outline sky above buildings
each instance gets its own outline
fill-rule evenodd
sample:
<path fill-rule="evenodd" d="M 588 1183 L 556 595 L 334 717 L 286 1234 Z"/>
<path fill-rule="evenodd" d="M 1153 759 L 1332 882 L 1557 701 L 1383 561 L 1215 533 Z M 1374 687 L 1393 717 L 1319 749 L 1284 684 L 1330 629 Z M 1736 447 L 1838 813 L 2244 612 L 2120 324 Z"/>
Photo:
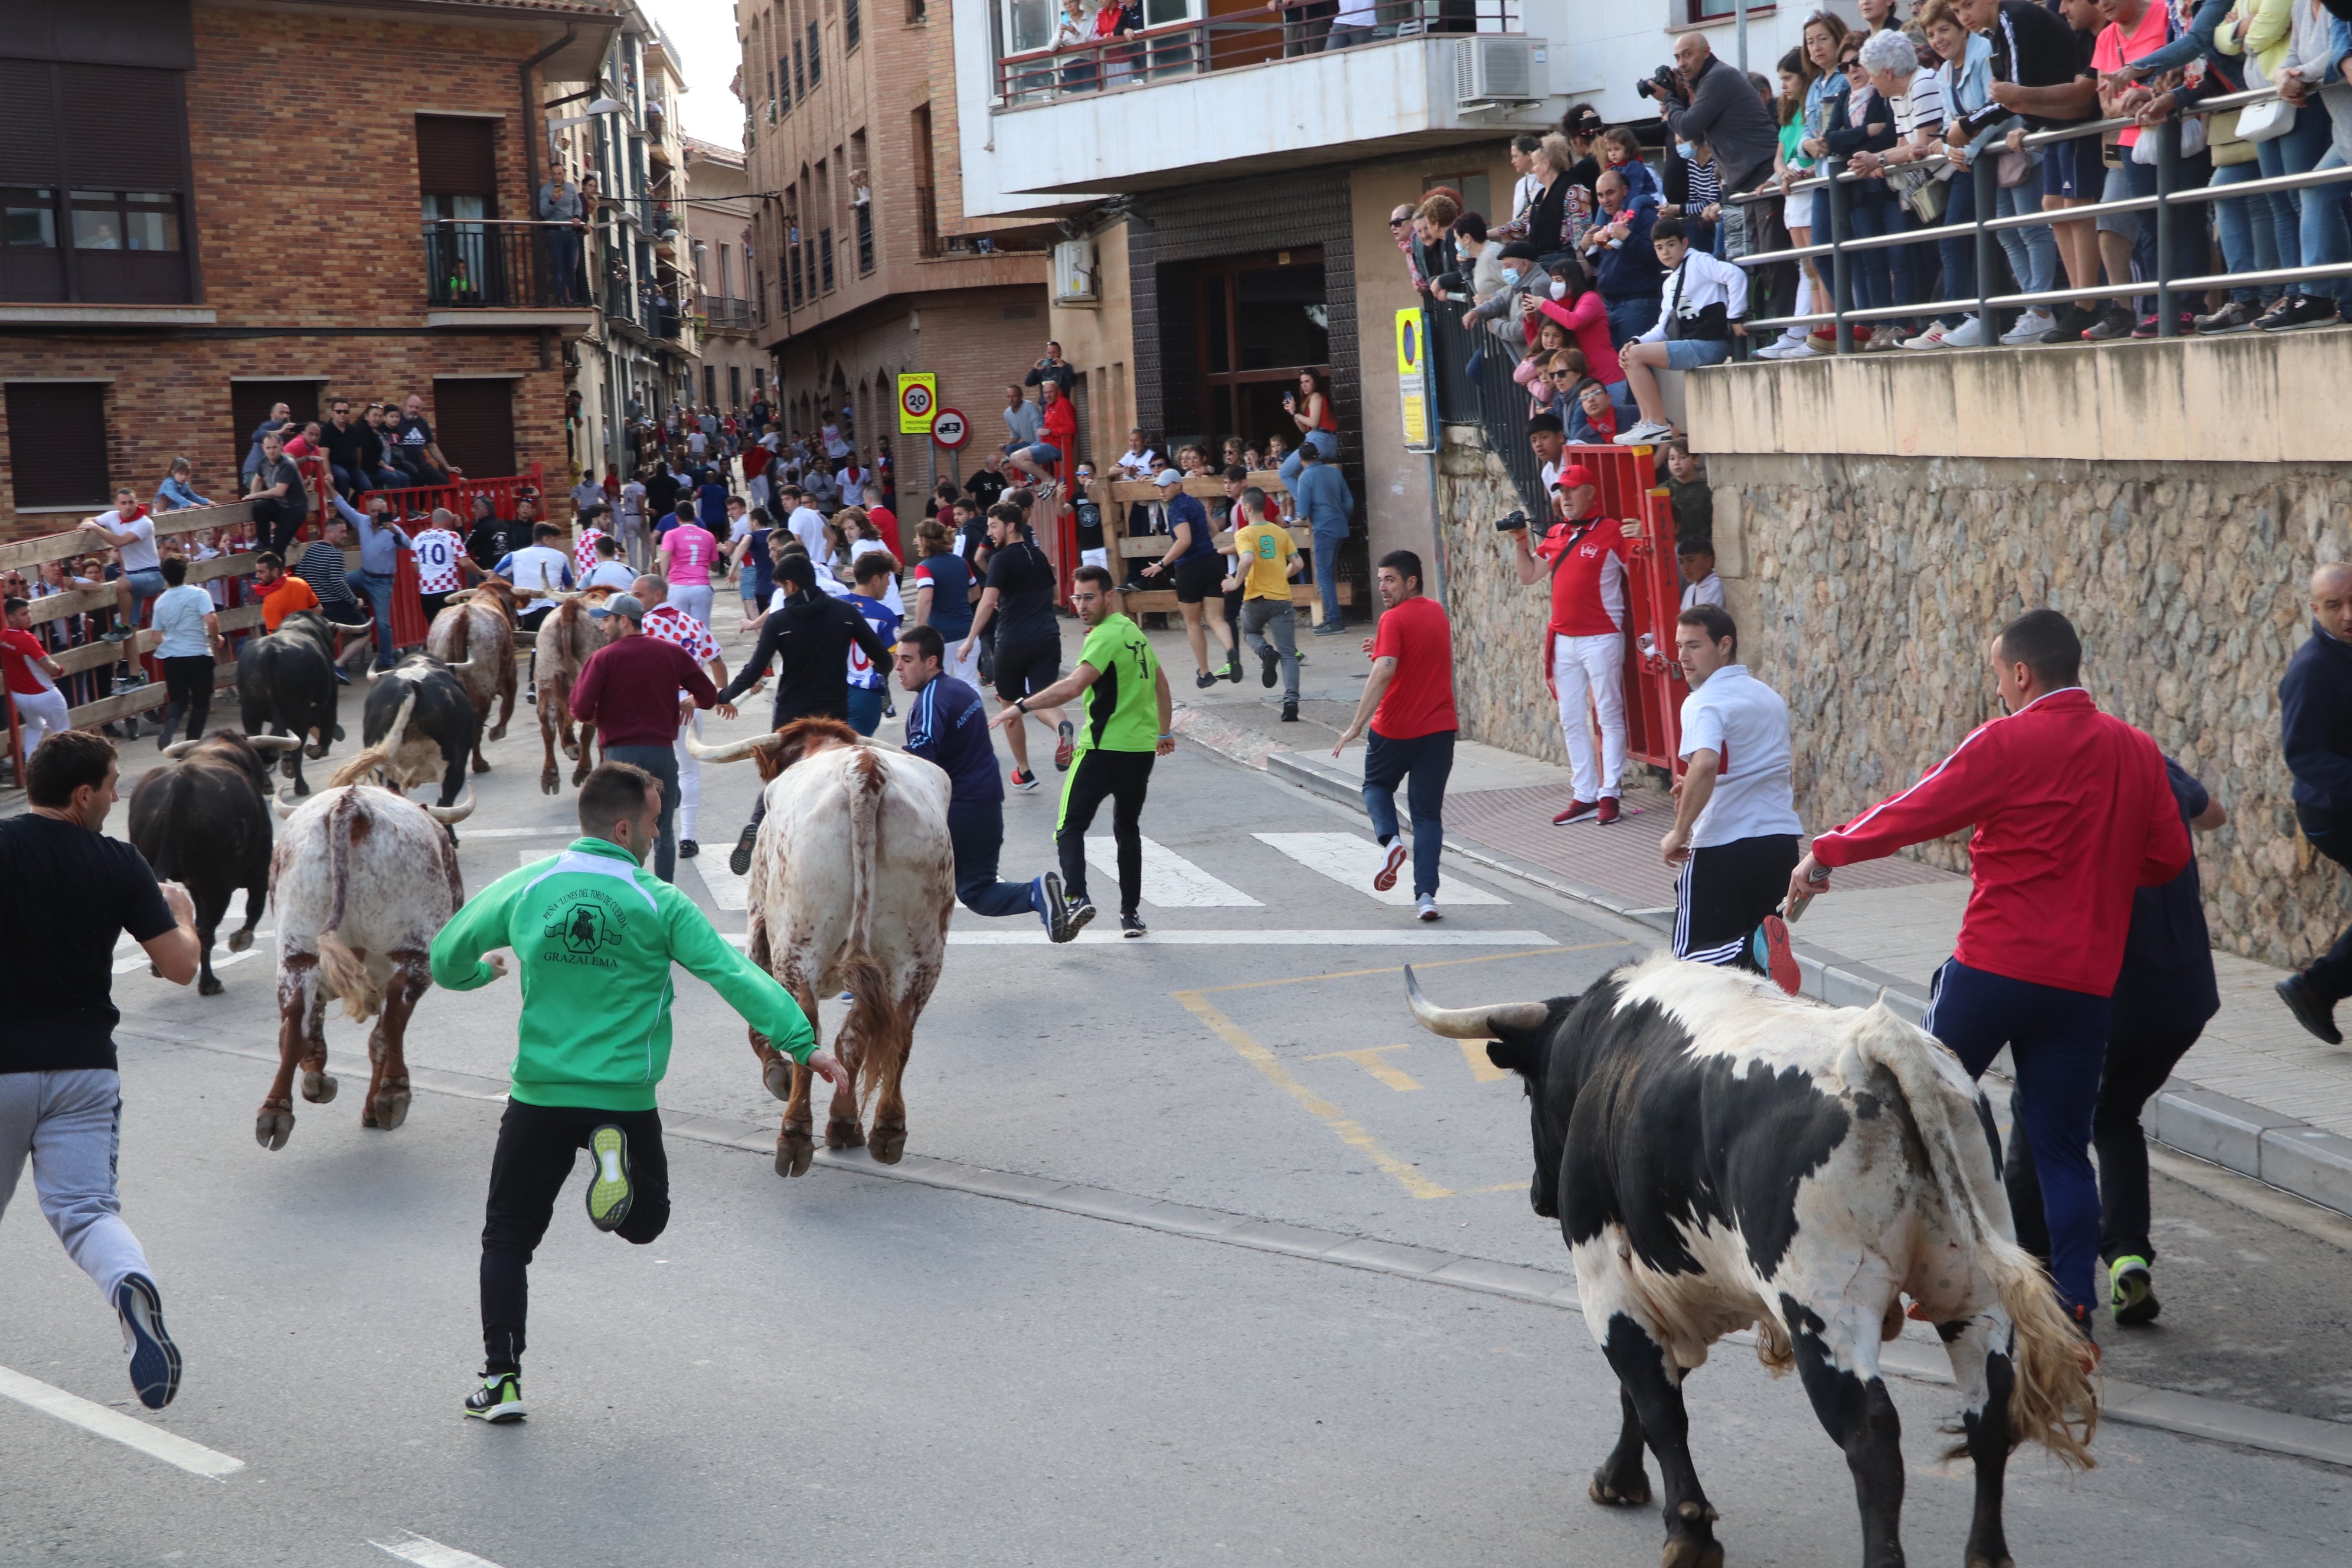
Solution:
<path fill-rule="evenodd" d="M 729 0 L 639 0 L 677 47 L 688 87 L 680 110 L 681 128 L 686 135 L 738 151 L 742 145 L 742 107 L 729 87 L 740 60 L 740 47 L 735 28 L 734 8 Z"/>

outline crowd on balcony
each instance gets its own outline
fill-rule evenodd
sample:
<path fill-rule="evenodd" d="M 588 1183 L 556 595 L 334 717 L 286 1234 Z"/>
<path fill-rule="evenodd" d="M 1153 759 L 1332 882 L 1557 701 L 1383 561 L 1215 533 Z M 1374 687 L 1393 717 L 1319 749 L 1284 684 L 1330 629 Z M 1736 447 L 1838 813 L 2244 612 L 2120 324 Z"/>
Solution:
<path fill-rule="evenodd" d="M 1416 288 L 1480 337 L 1478 353 L 1512 355 L 1532 406 L 1579 440 L 1656 441 L 1671 432 L 1655 373 L 1706 366 L 1746 348 L 1766 358 L 1804 358 L 1838 353 L 1836 327 L 1825 319 L 1749 334 L 1748 320 L 1830 315 L 1832 263 L 1827 253 L 1774 262 L 1774 254 L 1843 239 L 1917 234 L 1918 240 L 1849 252 L 1852 310 L 1976 300 L 1976 167 L 1992 165 L 1990 220 L 2156 195 L 2159 136 L 2179 121 L 2178 190 L 2345 168 L 2352 159 L 2352 0 L 1926 0 L 1906 17 L 1898 0 L 1862 0 L 1860 29 L 1826 11 L 1811 16 L 1771 81 L 1716 58 L 1703 35 L 1688 34 L 1644 91 L 1659 105 L 1667 148 L 1654 166 L 1632 126 L 1608 127 L 1590 105 L 1572 108 L 1557 132 L 1517 138 L 1509 213 L 1468 213 L 1451 186 L 1395 209 L 1390 226 Z M 2079 343 L 2165 335 L 2156 313 L 2158 217 L 2145 209 L 2000 228 L 1983 294 L 2047 293 L 2052 301 L 1991 314 L 1955 309 L 1855 324 L 1854 352 Z M 2352 263 L 2352 183 L 2338 181 L 2175 205 L 2168 278 L 2247 276 L 2248 282 L 2179 299 L 2179 334 L 2276 331 L 2339 324 L 2352 278 L 2275 279 L 2276 270 Z M 2196 116 L 2204 100 L 2273 88 L 2277 100 Z M 2105 135 L 2029 141 L 2030 136 L 2105 121 Z M 1849 174 L 1835 204 L 1820 175 L 1834 165 Z M 2088 292 L 2140 284 L 2137 296 Z"/>

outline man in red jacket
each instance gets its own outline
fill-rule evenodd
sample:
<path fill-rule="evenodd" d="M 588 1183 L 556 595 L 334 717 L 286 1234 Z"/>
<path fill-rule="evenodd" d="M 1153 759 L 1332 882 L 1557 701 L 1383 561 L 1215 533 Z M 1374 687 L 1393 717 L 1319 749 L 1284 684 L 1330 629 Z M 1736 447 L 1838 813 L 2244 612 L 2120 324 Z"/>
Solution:
<path fill-rule="evenodd" d="M 2102 1210 L 2088 1150 L 2109 1029 L 2110 1000 L 2121 964 L 2136 888 L 2166 883 L 2187 866 L 2192 853 L 2158 748 L 2146 733 L 2099 710 L 2079 683 L 2081 641 L 2065 616 L 2048 609 L 2028 612 L 2004 628 L 1990 650 L 2005 716 L 1981 725 L 1916 784 L 1817 838 L 1790 878 L 1791 908 L 1826 889 L 1830 872 L 1976 825 L 1969 847 L 1973 886 L 1954 955 L 1937 973 L 1924 1025 L 1979 1076 L 2006 1044 L 2016 1066 L 2013 1119 L 2031 1144 L 2051 1237 L 2053 1275 L 2065 1307 L 2088 1338 Z"/>
<path fill-rule="evenodd" d="M 1076 416 L 1074 404 L 1060 393 L 1058 385 L 1049 380 L 1040 386 L 1041 439 L 1038 443 L 1009 451 L 1008 461 L 1015 468 L 1043 481 L 1046 494 L 1055 493 L 1054 488 L 1059 466 L 1076 452 Z"/>

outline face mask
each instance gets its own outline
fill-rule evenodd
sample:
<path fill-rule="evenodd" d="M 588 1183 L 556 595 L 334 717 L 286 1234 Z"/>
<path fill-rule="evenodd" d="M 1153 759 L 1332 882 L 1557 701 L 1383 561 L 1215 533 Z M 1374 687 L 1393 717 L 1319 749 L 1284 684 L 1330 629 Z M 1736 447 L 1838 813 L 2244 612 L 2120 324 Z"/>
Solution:
<path fill-rule="evenodd" d="M 1550 284 L 1549 289 L 1549 297 L 1556 301 L 1565 298 L 1567 291 L 1567 285 L 1563 280 L 1555 279 Z"/>
<path fill-rule="evenodd" d="M 1678 141 L 1675 144 L 1675 150 L 1678 157 L 1685 162 L 1695 161 L 1695 148 L 1693 144 Z"/>
<path fill-rule="evenodd" d="M 1520 275 L 1517 268 L 1507 268 L 1502 269 L 1500 275 L 1507 287 L 1517 285 Z"/>

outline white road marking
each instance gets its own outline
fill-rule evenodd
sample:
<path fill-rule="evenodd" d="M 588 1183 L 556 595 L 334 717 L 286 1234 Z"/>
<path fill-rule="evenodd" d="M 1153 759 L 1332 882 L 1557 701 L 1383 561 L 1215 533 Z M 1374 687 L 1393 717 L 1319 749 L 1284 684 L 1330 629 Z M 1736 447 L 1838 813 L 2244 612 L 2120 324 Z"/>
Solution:
<path fill-rule="evenodd" d="M 1263 908 L 1260 901 L 1213 876 L 1147 836 L 1142 838 L 1143 901 L 1160 908 Z M 1115 879 L 1118 875 L 1114 838 L 1105 836 L 1086 838 L 1087 861 L 1101 875 Z"/>
<path fill-rule="evenodd" d="M 499 1568 L 497 1564 L 477 1555 L 408 1531 L 402 1531 L 398 1540 L 389 1542 L 371 1540 L 370 1544 L 394 1557 L 424 1568 Z"/>
<path fill-rule="evenodd" d="M 723 852 L 706 856 L 698 855 L 693 863 L 701 875 L 718 908 L 725 911 L 742 912 L 748 909 L 747 878 L 735 876 L 728 867 Z"/>
<path fill-rule="evenodd" d="M 75 1395 L 5 1367 L 0 1367 L 0 1394 L 102 1437 L 106 1437 L 196 1475 L 218 1480 L 245 1468 L 244 1461 L 205 1447 L 174 1433 L 148 1425 L 126 1414 Z"/>
<path fill-rule="evenodd" d="M 1260 833 L 1253 836 L 1301 865 L 1384 904 L 1409 907 L 1414 904 L 1410 862 L 1401 868 L 1398 881 L 1386 892 L 1375 890 L 1371 879 L 1381 865 L 1383 852 L 1372 839 L 1349 833 Z M 1457 879 L 1441 885 L 1440 906 L 1505 905 L 1504 899 Z"/>

